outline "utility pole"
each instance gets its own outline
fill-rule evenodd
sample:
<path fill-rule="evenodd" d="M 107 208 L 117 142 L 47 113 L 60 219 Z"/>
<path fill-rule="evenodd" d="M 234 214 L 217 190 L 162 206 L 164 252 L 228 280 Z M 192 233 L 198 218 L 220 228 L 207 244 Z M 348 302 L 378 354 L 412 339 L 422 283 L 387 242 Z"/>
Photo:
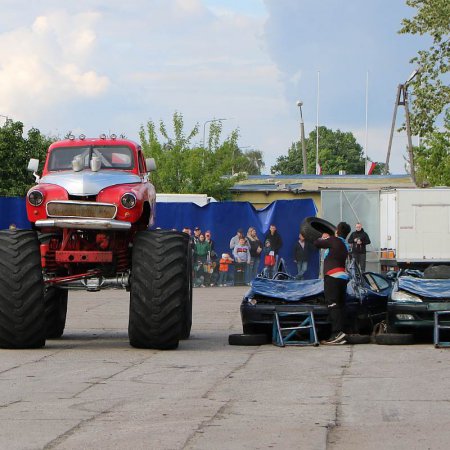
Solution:
<path fill-rule="evenodd" d="M 413 182 L 416 184 L 415 170 L 414 165 L 414 158 L 412 142 L 408 96 L 408 90 L 407 92 L 408 85 L 417 74 L 419 70 L 415 70 L 406 82 L 398 85 L 396 99 L 395 103 L 390 135 L 387 154 L 385 166 L 385 173 L 389 173 L 389 163 L 396 120 L 398 106 L 404 106 L 405 110 L 405 124 L 407 136 L 407 143 L 410 167 L 410 174 Z"/>
<path fill-rule="evenodd" d="M 307 172 L 307 161 L 306 148 L 305 139 L 304 122 L 302 114 L 302 108 L 303 102 L 299 100 L 298 102 L 297 100 L 297 106 L 299 107 L 300 113 L 300 130 L 301 138 L 302 154 L 303 172 L 306 176 Z"/>

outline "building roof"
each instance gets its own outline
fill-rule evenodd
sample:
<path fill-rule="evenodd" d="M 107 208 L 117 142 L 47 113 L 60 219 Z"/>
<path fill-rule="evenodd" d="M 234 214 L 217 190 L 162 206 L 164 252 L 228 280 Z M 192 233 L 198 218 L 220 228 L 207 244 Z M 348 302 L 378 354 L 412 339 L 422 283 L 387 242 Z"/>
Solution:
<path fill-rule="evenodd" d="M 315 192 L 324 190 L 335 189 L 341 190 L 345 189 L 358 190 L 376 190 L 392 188 L 416 188 L 409 174 L 393 175 L 301 175 L 250 175 L 247 179 L 239 181 L 229 189 L 233 192 L 291 192 L 295 193 L 306 192 Z"/>

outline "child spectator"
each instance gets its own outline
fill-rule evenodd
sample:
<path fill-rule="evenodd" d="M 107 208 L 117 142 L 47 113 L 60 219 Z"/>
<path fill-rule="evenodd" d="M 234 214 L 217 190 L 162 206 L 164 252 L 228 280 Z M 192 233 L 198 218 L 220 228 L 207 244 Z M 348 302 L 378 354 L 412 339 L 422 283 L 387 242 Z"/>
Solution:
<path fill-rule="evenodd" d="M 270 278 L 272 278 L 274 274 L 274 269 L 276 262 L 276 260 L 275 251 L 272 249 L 270 240 L 266 239 L 265 244 L 263 251 L 264 259 L 264 273 L 265 277 Z"/>
<path fill-rule="evenodd" d="M 233 262 L 233 260 L 229 254 L 225 253 L 223 253 L 221 258 L 219 262 L 219 275 L 218 286 L 226 286 L 226 284 L 229 280 L 229 267 Z"/>
<path fill-rule="evenodd" d="M 249 273 L 251 259 L 250 252 L 250 248 L 245 237 L 241 236 L 238 244 L 234 247 L 233 251 L 233 255 L 235 260 L 235 283 L 242 283 L 249 284 L 250 280 L 249 279 L 250 274 Z M 238 273 L 242 275 L 244 279 L 238 280 L 236 276 Z"/>
<path fill-rule="evenodd" d="M 206 262 L 203 266 L 204 274 L 204 284 L 207 286 L 215 286 L 218 277 L 217 270 L 217 254 L 213 251 L 209 251 L 207 257 Z"/>

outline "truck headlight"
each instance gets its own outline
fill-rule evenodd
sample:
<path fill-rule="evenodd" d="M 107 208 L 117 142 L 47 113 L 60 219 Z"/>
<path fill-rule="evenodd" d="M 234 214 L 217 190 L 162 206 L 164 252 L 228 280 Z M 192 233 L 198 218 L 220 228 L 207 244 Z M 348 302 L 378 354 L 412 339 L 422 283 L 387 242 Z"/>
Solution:
<path fill-rule="evenodd" d="M 39 206 L 43 203 L 44 197 L 42 193 L 38 190 L 32 190 L 28 195 L 28 200 L 31 205 L 35 206 Z"/>
<path fill-rule="evenodd" d="M 411 293 L 402 290 L 398 290 L 396 291 L 392 291 L 391 298 L 392 300 L 400 302 L 422 302 L 421 298 Z"/>
<path fill-rule="evenodd" d="M 136 197 L 134 194 L 130 193 L 125 193 L 121 198 L 121 203 L 124 208 L 128 209 L 132 209 L 136 204 Z"/>

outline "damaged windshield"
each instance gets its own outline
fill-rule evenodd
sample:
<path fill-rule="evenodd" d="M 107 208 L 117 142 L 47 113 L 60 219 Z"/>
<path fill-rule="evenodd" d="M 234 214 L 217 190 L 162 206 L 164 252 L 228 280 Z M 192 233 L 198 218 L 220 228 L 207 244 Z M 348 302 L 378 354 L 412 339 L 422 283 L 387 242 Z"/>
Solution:
<path fill-rule="evenodd" d="M 130 148 L 123 146 L 86 146 L 82 147 L 61 147 L 53 149 L 49 157 L 48 170 L 51 171 L 72 170 L 72 161 L 77 157 L 83 161 L 84 169 L 90 168 L 90 162 L 93 156 L 97 156 L 101 162 L 101 169 L 114 169 L 129 170 L 134 168 L 134 159 L 133 154 Z"/>

